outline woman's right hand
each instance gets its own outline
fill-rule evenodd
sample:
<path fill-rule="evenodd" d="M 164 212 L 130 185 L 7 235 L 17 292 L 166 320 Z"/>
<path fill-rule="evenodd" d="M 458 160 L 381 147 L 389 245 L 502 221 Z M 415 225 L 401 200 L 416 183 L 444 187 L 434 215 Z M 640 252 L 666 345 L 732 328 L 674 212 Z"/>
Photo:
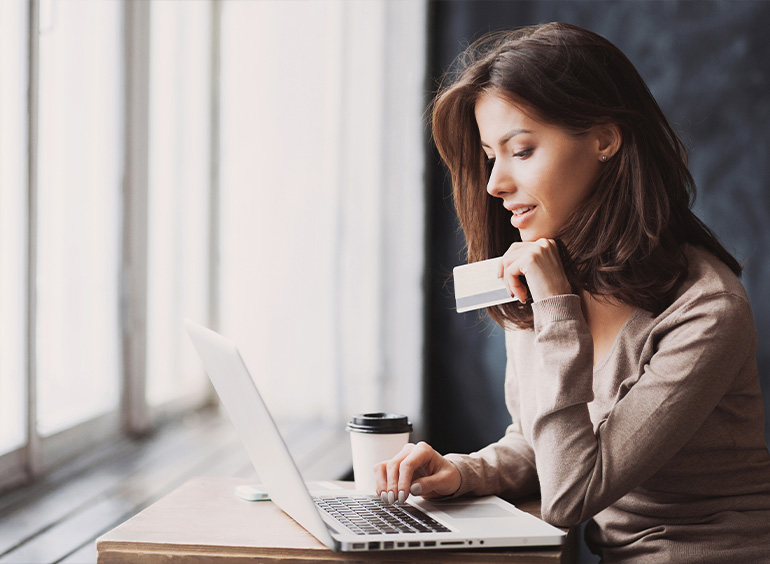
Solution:
<path fill-rule="evenodd" d="M 428 498 L 450 495 L 456 492 L 461 484 L 461 477 L 457 467 L 424 442 L 416 444 L 408 444 L 395 456 L 391 460 L 382 462 L 375 466 L 376 493 L 387 503 L 404 502 L 410 493 Z"/>

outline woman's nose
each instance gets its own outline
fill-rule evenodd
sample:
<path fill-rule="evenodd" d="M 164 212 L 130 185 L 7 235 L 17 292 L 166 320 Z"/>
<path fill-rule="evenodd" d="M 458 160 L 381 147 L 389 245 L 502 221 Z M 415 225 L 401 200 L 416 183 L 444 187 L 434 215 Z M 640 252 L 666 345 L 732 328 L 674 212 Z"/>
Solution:
<path fill-rule="evenodd" d="M 496 161 L 491 169 L 487 185 L 487 191 L 491 196 L 501 198 L 511 189 L 511 178 Z"/>

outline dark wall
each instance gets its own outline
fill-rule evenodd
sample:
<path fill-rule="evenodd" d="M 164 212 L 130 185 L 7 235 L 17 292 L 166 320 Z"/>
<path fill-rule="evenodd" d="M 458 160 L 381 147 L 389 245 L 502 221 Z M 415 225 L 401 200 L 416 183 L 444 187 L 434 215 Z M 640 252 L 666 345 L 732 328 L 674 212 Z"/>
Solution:
<path fill-rule="evenodd" d="M 746 264 L 743 281 L 752 304 L 759 338 L 758 360 L 767 411 L 770 415 L 770 138 L 770 42 L 766 33 L 770 25 L 770 1 L 544 1 L 540 2 L 438 1 L 430 3 L 431 40 L 430 71 L 435 82 L 465 45 L 489 30 L 560 20 L 589 28 L 614 42 L 636 66 L 690 152 L 691 169 L 699 190 L 694 211 L 712 228 L 729 251 Z M 500 437 L 509 421 L 502 397 L 505 359 L 502 331 L 473 313 L 455 314 L 450 270 L 462 261 L 463 240 L 452 208 L 450 184 L 435 154 L 429 190 L 428 297 L 426 403 L 429 439 L 440 452 L 470 452 Z M 770 416 L 764 429 L 770 439 Z"/>

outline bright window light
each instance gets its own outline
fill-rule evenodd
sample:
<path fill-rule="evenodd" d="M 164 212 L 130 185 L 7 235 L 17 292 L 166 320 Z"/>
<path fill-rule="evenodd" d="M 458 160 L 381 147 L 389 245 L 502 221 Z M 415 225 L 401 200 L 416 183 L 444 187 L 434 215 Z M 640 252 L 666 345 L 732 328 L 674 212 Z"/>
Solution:
<path fill-rule="evenodd" d="M 121 232 L 121 186 L 123 170 L 122 3 L 97 0 L 83 0 L 76 2 L 53 1 L 40 3 L 38 212 L 37 221 L 37 376 L 38 426 L 44 436 L 117 408 L 121 368 L 119 327 Z"/>
<path fill-rule="evenodd" d="M 422 292 L 424 208 L 422 115 L 424 111 L 425 4 L 416 0 L 328 1 L 267 1 L 222 3 L 221 123 L 220 314 L 224 333 L 234 338 L 275 416 L 286 419 L 317 417 L 333 422 L 354 412 L 387 409 L 407 410 L 413 417 L 418 413 L 422 344 Z"/>
<path fill-rule="evenodd" d="M 154 406 L 201 391 L 207 381 L 184 330 L 185 316 L 206 324 L 208 319 L 209 239 L 211 60 L 211 3 L 164 0 L 151 3 L 150 70 L 149 188 L 148 209 L 147 401 Z"/>
<path fill-rule="evenodd" d="M 338 154 L 337 133 L 339 73 L 338 38 L 329 24 L 335 17 L 336 2 L 231 2 L 224 5 L 222 33 L 222 221 L 222 329 L 235 339 L 277 417 L 318 415 L 327 405 L 333 405 L 337 371 L 335 316 L 337 308 L 339 236 L 336 219 L 338 202 L 334 177 L 337 161 L 348 156 Z"/>
<path fill-rule="evenodd" d="M 0 455 L 22 445 L 26 438 L 26 303 L 26 284 L 27 176 L 26 172 L 27 154 L 26 118 L 27 114 L 26 92 L 27 78 L 27 2 L 23 0 L 4 0 L 0 5 L 0 125 L 0 229 L 0 324 Z"/>

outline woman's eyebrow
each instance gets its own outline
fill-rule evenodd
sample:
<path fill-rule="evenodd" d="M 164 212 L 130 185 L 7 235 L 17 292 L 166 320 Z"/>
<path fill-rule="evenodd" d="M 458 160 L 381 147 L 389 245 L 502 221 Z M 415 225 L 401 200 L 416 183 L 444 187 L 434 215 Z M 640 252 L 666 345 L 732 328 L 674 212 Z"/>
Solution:
<path fill-rule="evenodd" d="M 499 139 L 498 143 L 500 146 L 504 145 L 511 139 L 516 136 L 520 134 L 529 134 L 533 131 L 519 128 L 516 128 L 511 130 L 506 133 Z M 482 141 L 481 142 L 482 147 L 491 148 L 489 145 Z"/>

